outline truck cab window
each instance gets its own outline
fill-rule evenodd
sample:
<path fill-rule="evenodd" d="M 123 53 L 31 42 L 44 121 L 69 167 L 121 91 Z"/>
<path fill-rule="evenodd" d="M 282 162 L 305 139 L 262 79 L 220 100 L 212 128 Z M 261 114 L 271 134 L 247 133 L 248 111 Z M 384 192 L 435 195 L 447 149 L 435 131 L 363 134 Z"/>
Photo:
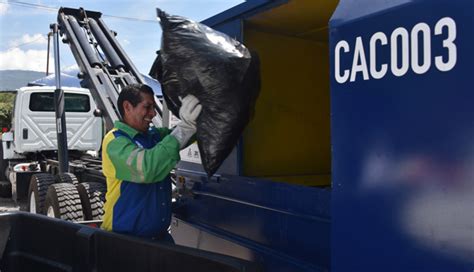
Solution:
<path fill-rule="evenodd" d="M 65 112 L 90 112 L 90 106 L 89 97 L 83 94 L 65 93 Z M 29 109 L 33 111 L 49 112 L 48 111 L 54 112 L 54 93 L 32 93 L 30 98 Z"/>

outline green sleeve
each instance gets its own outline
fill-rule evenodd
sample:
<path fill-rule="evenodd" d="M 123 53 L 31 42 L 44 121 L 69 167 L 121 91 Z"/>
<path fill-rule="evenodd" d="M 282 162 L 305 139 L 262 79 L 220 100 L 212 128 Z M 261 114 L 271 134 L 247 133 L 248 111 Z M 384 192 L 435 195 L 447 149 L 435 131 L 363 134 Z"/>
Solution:
<path fill-rule="evenodd" d="M 117 179 L 140 183 L 152 183 L 162 181 L 175 166 L 180 159 L 179 154 L 179 143 L 173 136 L 166 136 L 157 145 L 150 149 L 141 148 L 136 145 L 129 139 L 125 137 L 118 137 L 112 140 L 107 146 L 107 153 L 115 169 Z"/>
<path fill-rule="evenodd" d="M 157 130 L 161 138 L 163 138 L 171 133 L 173 131 L 170 129 L 166 128 L 162 127 L 164 128 L 157 128 Z M 194 134 L 185 146 L 187 147 L 196 141 L 196 134 Z"/>
<path fill-rule="evenodd" d="M 172 130 L 168 128 L 162 127 L 158 128 L 155 129 L 157 130 L 159 134 L 161 139 L 162 139 L 166 138 L 164 137 L 170 134 Z"/>

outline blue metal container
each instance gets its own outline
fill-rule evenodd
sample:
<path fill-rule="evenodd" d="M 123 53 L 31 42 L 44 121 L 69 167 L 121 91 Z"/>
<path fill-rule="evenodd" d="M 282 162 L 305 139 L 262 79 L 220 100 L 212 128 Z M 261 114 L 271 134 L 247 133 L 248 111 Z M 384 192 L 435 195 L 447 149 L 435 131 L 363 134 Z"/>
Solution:
<path fill-rule="evenodd" d="M 259 262 L 266 271 L 472 271 L 474 267 L 474 122 L 474 93 L 471 89 L 473 55 L 471 51 L 474 2 L 467 0 L 385 0 L 305 1 L 301 0 L 275 1 L 249 1 L 208 19 L 205 23 L 232 36 L 260 54 L 262 66 L 262 91 L 257 104 L 255 120 L 250 124 L 238 146 L 212 179 L 208 180 L 199 164 L 181 163 L 178 171 L 183 205 L 175 214 L 173 234 L 178 243 Z"/>
<path fill-rule="evenodd" d="M 333 271 L 472 271 L 474 267 L 474 134 L 473 49 L 474 2 L 469 0 L 425 0 L 356 1 L 341 0 L 330 22 L 332 145 L 332 195 L 331 262 Z"/>
<path fill-rule="evenodd" d="M 172 233 L 176 243 L 230 255 L 260 263 L 265 271 L 328 271 L 330 264 L 330 156 L 329 64 L 327 23 L 336 5 L 335 1 L 324 9 L 323 18 L 317 18 L 316 24 L 308 24 L 300 18 L 311 18 L 324 5 L 301 1 L 249 1 L 204 21 L 208 25 L 242 42 L 249 48 L 258 52 L 261 61 L 262 89 L 257 103 L 255 117 L 247 128 L 239 144 L 218 171 L 215 177 L 208 179 L 200 164 L 186 162 L 179 163 L 177 174 L 181 193 L 182 208 L 175 210 Z M 320 25 L 325 30 L 317 37 L 296 37 L 304 28 L 319 28 Z M 322 58 L 317 63 L 308 58 L 304 48 L 316 49 L 312 56 Z M 313 97 L 320 105 L 314 109 Z M 305 8 L 304 15 L 298 12 Z"/>

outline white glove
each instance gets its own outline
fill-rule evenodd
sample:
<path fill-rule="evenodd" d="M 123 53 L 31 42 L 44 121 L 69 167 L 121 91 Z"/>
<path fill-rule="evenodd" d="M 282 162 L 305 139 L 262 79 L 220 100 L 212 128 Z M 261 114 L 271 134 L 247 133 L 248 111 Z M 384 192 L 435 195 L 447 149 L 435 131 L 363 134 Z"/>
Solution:
<path fill-rule="evenodd" d="M 178 141 L 180 145 L 180 149 L 184 148 L 191 138 L 196 132 L 196 127 L 194 126 L 190 126 L 184 122 L 182 121 L 177 124 L 177 125 L 170 134 L 175 137 Z"/>
<path fill-rule="evenodd" d="M 180 149 L 184 148 L 191 138 L 196 132 L 196 121 L 203 107 L 199 104 L 199 100 L 195 97 L 191 95 L 187 95 L 182 101 L 182 105 L 179 112 L 181 121 L 177 125 L 171 133 L 178 141 L 180 145 Z"/>
<path fill-rule="evenodd" d="M 182 104 L 179 112 L 179 116 L 182 121 L 192 126 L 196 126 L 196 120 L 201 112 L 202 108 L 199 101 L 195 96 L 191 95 L 188 95 L 181 100 Z"/>

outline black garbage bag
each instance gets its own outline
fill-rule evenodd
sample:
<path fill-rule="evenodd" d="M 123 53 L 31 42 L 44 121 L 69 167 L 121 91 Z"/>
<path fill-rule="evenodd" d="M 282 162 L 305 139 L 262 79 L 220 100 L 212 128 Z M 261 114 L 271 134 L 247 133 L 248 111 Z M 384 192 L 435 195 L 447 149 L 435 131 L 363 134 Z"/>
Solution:
<path fill-rule="evenodd" d="M 150 71 L 150 75 L 161 82 L 164 97 L 170 109 L 174 115 L 179 116 L 179 110 L 181 103 L 179 98 L 191 94 L 198 98 L 202 106 L 202 111 L 197 121 L 197 131 L 196 136 L 203 166 L 209 176 L 213 175 L 237 143 L 241 134 L 253 115 L 256 100 L 260 90 L 259 60 L 257 54 L 248 50 L 244 45 L 222 33 L 212 29 L 200 23 L 178 16 L 172 16 L 158 10 L 163 32 L 161 50 Z"/>

